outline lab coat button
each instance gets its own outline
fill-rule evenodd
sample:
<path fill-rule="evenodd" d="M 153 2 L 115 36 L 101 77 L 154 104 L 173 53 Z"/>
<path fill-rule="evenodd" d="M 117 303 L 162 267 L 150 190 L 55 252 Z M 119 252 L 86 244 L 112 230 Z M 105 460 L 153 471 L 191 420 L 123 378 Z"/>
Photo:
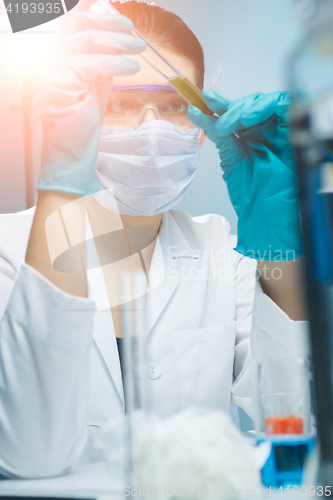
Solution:
<path fill-rule="evenodd" d="M 160 378 L 161 374 L 161 370 L 158 364 L 156 363 L 151 363 L 149 366 L 148 377 L 153 380 Z"/>

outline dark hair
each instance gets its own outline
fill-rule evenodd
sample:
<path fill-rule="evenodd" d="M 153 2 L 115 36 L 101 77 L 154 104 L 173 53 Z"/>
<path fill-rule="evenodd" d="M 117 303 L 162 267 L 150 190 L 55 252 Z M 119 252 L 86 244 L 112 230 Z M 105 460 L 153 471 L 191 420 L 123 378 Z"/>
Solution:
<path fill-rule="evenodd" d="M 116 1 L 111 3 L 119 12 L 132 20 L 136 28 L 152 43 L 162 48 L 164 47 L 174 53 L 183 55 L 193 62 L 197 71 L 197 82 L 192 82 L 197 84 L 202 91 L 203 88 L 205 67 L 203 50 L 200 43 L 190 28 L 186 25 L 182 19 L 175 14 L 155 5 L 151 5 L 133 0 L 124 2 Z"/>

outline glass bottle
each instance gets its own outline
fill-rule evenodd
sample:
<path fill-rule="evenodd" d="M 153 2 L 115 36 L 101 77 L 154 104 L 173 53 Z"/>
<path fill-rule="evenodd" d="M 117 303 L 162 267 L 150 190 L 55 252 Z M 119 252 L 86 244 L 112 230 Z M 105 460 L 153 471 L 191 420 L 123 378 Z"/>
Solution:
<path fill-rule="evenodd" d="M 317 480 L 317 484 L 326 488 L 325 495 L 332 491 L 333 477 L 333 2 L 329 0 L 303 0 L 298 7 L 300 13 L 313 13 L 305 17 L 306 35 L 293 55 L 288 68 L 290 88 L 293 95 L 293 104 L 291 110 L 292 131 L 290 136 L 294 149 L 298 176 L 302 226 L 305 251 L 305 275 L 307 287 L 307 301 L 310 323 L 310 334 L 312 353 L 313 375 L 320 462 Z"/>

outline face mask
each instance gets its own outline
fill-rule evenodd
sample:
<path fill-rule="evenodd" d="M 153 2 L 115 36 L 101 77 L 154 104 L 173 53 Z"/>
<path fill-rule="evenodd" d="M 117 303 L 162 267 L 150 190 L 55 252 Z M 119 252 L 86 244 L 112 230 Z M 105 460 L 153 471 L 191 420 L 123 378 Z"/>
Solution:
<path fill-rule="evenodd" d="M 101 188 L 94 196 L 100 204 L 111 211 L 115 211 L 125 215 L 152 215 L 166 211 L 178 204 L 187 190 L 197 170 L 200 151 L 199 141 L 200 129 L 192 129 L 185 131 L 166 121 L 158 120 L 151 120 L 140 125 L 137 129 L 107 125 L 102 126 L 97 162 L 96 166 Z"/>

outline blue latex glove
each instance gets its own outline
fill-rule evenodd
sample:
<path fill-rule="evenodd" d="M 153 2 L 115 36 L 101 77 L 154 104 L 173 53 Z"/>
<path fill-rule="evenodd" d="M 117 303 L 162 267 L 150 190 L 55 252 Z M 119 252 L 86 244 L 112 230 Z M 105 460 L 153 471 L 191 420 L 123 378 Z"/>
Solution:
<path fill-rule="evenodd" d="M 188 106 L 188 116 L 194 124 L 204 130 L 208 138 L 215 143 L 219 151 L 224 179 L 227 185 L 231 201 L 238 216 L 238 240 L 236 251 L 252 258 L 266 260 L 291 260 L 302 255 L 303 251 L 299 214 L 297 180 L 292 152 L 288 140 L 288 122 L 286 116 L 290 101 L 289 92 L 275 92 L 268 94 L 254 94 L 235 101 L 228 100 L 212 90 L 203 94 L 203 98 L 208 107 L 221 118 L 207 115 L 194 106 Z"/>
<path fill-rule="evenodd" d="M 146 46 L 144 42 L 130 34 L 134 24 L 129 19 L 119 14 L 78 11 L 66 15 L 69 24 L 68 35 L 61 34 L 62 52 L 57 61 L 50 70 L 46 69 L 46 77 L 34 102 L 34 114 L 42 121 L 43 133 L 42 168 L 36 190 L 50 190 L 82 196 L 89 195 L 97 191 L 100 186 L 96 172 L 96 164 L 100 135 L 100 131 L 114 75 L 133 75 L 140 69 L 140 62 L 121 54 L 136 54 L 142 52 Z"/>

